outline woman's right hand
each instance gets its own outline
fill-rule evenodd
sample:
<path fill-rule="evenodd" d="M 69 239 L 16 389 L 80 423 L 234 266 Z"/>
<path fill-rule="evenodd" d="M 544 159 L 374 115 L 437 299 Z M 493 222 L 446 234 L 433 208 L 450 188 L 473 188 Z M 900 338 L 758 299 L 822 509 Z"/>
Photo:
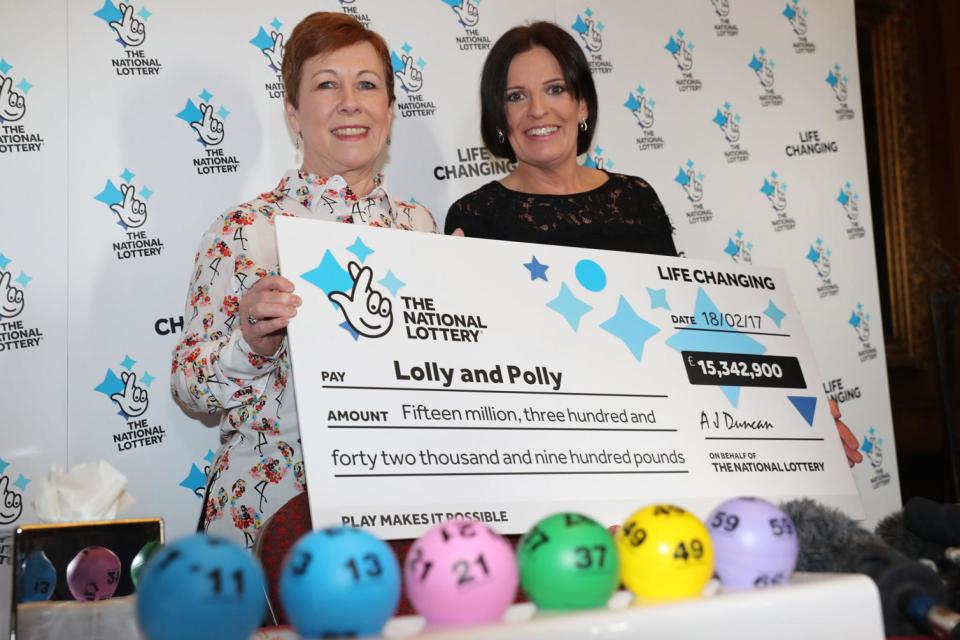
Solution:
<path fill-rule="evenodd" d="M 242 297 L 239 304 L 239 318 L 243 338 L 255 353 L 265 356 L 272 356 L 278 349 L 286 333 L 286 328 L 290 318 L 296 315 L 297 309 L 302 303 L 301 298 L 293 293 L 294 284 L 282 276 L 266 276 L 255 283 Z"/>

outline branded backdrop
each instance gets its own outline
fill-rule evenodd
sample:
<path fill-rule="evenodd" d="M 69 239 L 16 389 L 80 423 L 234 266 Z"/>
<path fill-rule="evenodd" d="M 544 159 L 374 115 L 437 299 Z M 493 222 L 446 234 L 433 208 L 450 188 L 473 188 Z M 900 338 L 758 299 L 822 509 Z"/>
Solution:
<path fill-rule="evenodd" d="M 655 186 L 672 220 L 679 249 L 689 257 L 786 268 L 813 343 L 826 393 L 837 400 L 866 457 L 854 472 L 871 524 L 900 504 L 871 231 L 852 0 L 689 0 L 685 1 L 539 0 L 518 3 L 507 0 L 298 0 L 270 7 L 253 0 L 173 1 L 45 0 L 5 7 L 0 32 L 0 172 L 4 184 L 0 238 L 0 373 L 3 413 L 0 435 L 0 529 L 35 520 L 32 502 L 37 481 L 54 462 L 65 466 L 105 458 L 126 475 L 137 502 L 131 515 L 162 515 L 173 537 L 194 528 L 207 468 L 218 445 L 217 429 L 182 412 L 167 389 L 171 351 L 183 323 L 184 299 L 198 239 L 218 213 L 271 187 L 299 159 L 282 116 L 283 87 L 277 71 L 285 40 L 298 20 L 318 8 L 349 13 L 380 32 L 390 44 L 398 95 L 386 180 L 395 196 L 424 203 L 441 223 L 451 201 L 510 169 L 483 149 L 479 134 L 478 78 L 486 52 L 505 29 L 532 19 L 553 19 L 583 44 L 601 96 L 599 124 L 586 164 L 643 176 Z"/>

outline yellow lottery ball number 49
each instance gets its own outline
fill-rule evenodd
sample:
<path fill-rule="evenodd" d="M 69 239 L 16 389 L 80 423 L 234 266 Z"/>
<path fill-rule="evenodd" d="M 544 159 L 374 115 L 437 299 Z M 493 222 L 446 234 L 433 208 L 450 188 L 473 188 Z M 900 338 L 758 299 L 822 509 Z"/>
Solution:
<path fill-rule="evenodd" d="M 618 531 L 616 538 L 621 564 L 621 577 L 623 584 L 641 600 L 671 600 L 698 596 L 712 576 L 714 564 L 713 546 L 708 530 L 696 516 L 677 506 L 662 504 L 656 504 L 642 508 L 630 516 Z"/>

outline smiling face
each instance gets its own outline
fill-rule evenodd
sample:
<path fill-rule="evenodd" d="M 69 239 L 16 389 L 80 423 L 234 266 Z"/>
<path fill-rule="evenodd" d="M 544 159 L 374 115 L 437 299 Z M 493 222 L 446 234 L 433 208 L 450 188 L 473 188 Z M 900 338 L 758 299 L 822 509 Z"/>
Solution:
<path fill-rule="evenodd" d="M 506 117 L 509 130 L 506 134 L 519 163 L 524 163 L 543 168 L 556 167 L 568 162 L 575 162 L 577 148 L 578 124 L 588 116 L 586 102 L 575 99 L 564 79 L 564 75 L 556 58 L 544 47 L 537 46 L 515 56 L 509 66 L 505 91 Z"/>
<path fill-rule="evenodd" d="M 304 167 L 307 171 L 323 176 L 341 175 L 351 182 L 350 176 L 372 174 L 378 157 L 384 148 L 392 120 L 392 111 L 385 82 L 383 64 L 374 47 L 369 42 L 360 42 L 309 59 L 304 63 L 299 87 L 298 108 L 286 101 L 285 111 L 292 130 L 303 137 Z"/>

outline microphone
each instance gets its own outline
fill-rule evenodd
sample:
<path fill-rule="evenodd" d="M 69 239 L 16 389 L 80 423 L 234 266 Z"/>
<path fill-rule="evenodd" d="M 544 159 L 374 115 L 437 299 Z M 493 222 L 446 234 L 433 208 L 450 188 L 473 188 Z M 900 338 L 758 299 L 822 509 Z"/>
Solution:
<path fill-rule="evenodd" d="M 797 565 L 798 571 L 857 573 L 866 575 L 874 581 L 880 594 L 886 636 L 913 635 L 920 631 L 930 633 L 938 637 L 960 639 L 960 616 L 946 606 L 947 599 L 944 587 L 936 572 L 889 547 L 877 536 L 865 530 L 850 518 L 836 509 L 821 505 L 807 498 L 785 502 L 781 507 L 792 519 L 798 534 L 800 548 Z"/>
<path fill-rule="evenodd" d="M 913 533 L 922 538 L 950 547 L 960 546 L 960 505 L 954 504 L 941 504 L 926 498 L 914 497 L 909 499 L 904 507 L 903 514 L 904 526 Z"/>

